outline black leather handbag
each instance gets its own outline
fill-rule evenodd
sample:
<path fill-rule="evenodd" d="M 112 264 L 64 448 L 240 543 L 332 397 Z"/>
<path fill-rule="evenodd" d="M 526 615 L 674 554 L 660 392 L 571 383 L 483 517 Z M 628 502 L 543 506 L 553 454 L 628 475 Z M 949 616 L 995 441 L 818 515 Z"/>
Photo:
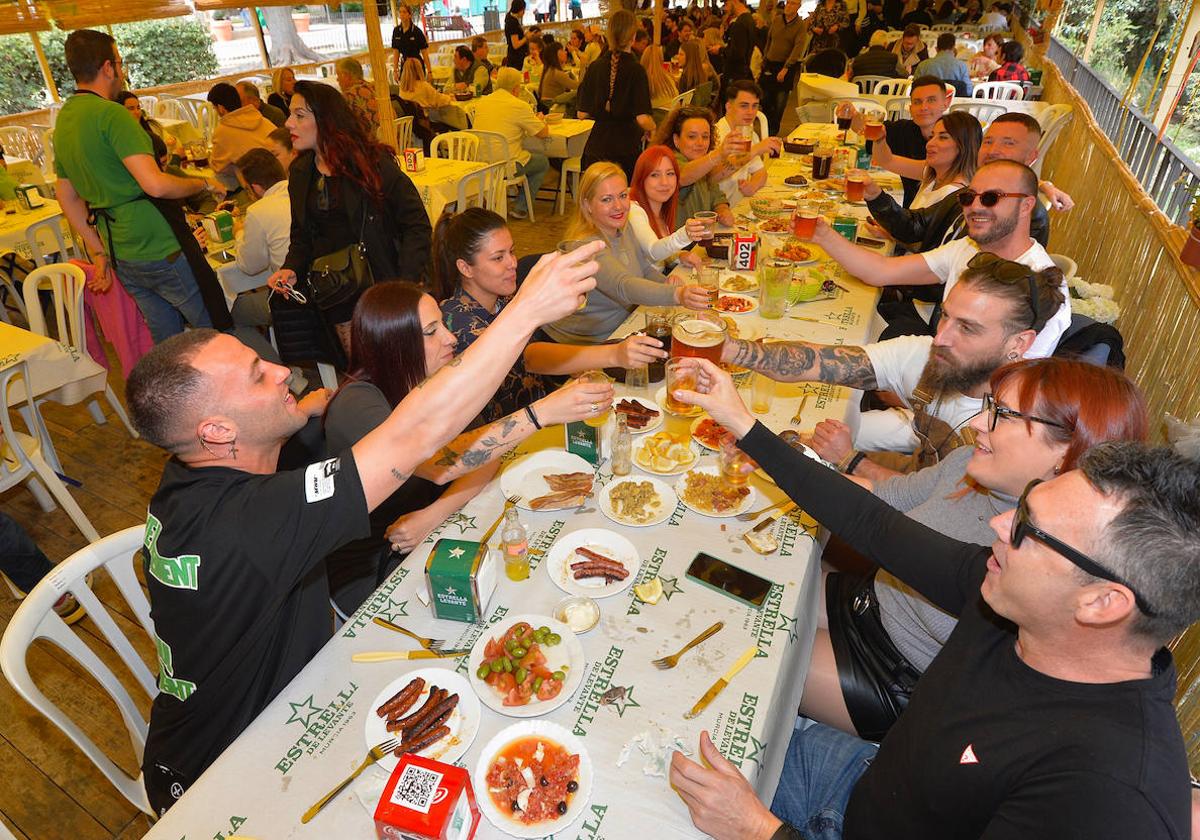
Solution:
<path fill-rule="evenodd" d="M 365 229 L 366 213 L 364 209 L 359 241 L 327 255 L 315 258 L 310 267 L 307 278 L 309 290 L 306 294 L 310 302 L 323 312 L 343 306 L 356 300 L 368 288 L 375 283 L 362 239 Z"/>

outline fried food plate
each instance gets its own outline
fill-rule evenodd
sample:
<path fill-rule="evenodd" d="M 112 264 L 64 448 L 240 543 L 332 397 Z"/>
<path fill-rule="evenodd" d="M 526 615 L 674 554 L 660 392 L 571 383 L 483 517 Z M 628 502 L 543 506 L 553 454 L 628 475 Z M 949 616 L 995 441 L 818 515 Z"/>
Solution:
<path fill-rule="evenodd" d="M 466 753 L 477 736 L 481 717 L 481 709 L 479 700 L 467 679 L 450 668 L 428 667 L 408 672 L 398 677 L 382 689 L 369 707 L 364 726 L 364 734 L 367 750 L 395 735 L 386 730 L 386 720 L 376 713 L 377 709 L 416 678 L 424 679 L 425 685 L 414 704 L 409 708 L 409 713 L 420 709 L 434 685 L 459 696 L 459 701 L 445 724 L 450 730 L 450 735 L 416 753 L 424 757 L 452 764 Z M 400 759 L 390 752 L 378 761 L 378 765 L 390 774 Z"/>
<path fill-rule="evenodd" d="M 750 274 L 736 273 L 728 273 L 722 272 L 720 283 L 720 288 L 722 292 L 743 293 L 755 292 L 759 289 L 759 283 L 757 278 Z"/>
<path fill-rule="evenodd" d="M 499 732 L 484 746 L 472 777 L 477 800 L 482 812 L 495 827 L 510 836 L 529 840 L 563 832 L 585 812 L 593 784 L 593 766 L 583 742 L 564 727 L 546 720 L 529 720 L 514 723 Z M 487 775 L 496 757 L 514 742 L 529 737 L 541 737 L 562 747 L 569 753 L 579 756 L 577 783 L 579 788 L 572 794 L 566 813 L 554 819 L 526 824 L 504 814 L 497 808 L 488 789 Z"/>
<path fill-rule="evenodd" d="M 726 518 L 736 516 L 749 510 L 757 498 L 757 491 L 748 485 L 744 485 L 749 491 L 741 500 L 739 504 L 727 510 L 721 511 L 710 510 L 688 501 L 684 496 L 687 480 L 687 473 L 678 479 L 676 483 L 676 492 L 680 500 L 688 509 L 705 516 L 717 518 Z M 720 466 L 711 465 L 697 468 L 688 473 L 700 473 L 720 477 Z"/>
<path fill-rule="evenodd" d="M 613 531 L 602 528 L 589 528 L 579 530 L 560 536 L 548 553 L 545 564 L 550 581 L 568 594 L 599 599 L 623 592 L 634 582 L 641 564 L 641 559 L 634 545 L 625 537 Z M 571 565 L 586 560 L 574 552 L 578 548 L 589 549 L 622 564 L 628 574 L 625 579 L 612 581 L 603 577 L 594 577 L 575 579 Z"/>
<path fill-rule="evenodd" d="M 662 426 L 664 419 L 662 408 L 650 399 L 618 395 L 614 398 L 613 409 L 616 413 L 616 405 L 625 399 L 658 413 L 643 427 L 639 428 L 628 427 L 632 434 L 638 435 L 654 431 Z"/>
<path fill-rule="evenodd" d="M 521 498 L 516 507 L 531 511 L 530 501 L 555 492 L 544 480 L 545 475 L 574 473 L 579 472 L 594 474 L 594 467 L 581 457 L 562 450 L 545 450 L 530 454 L 511 463 L 505 468 L 500 477 L 500 489 L 506 499 L 518 494 Z M 573 508 L 573 505 L 554 508 L 542 508 L 540 512 Z"/>
<path fill-rule="evenodd" d="M 614 478 L 599 492 L 598 505 L 602 514 L 615 523 L 635 527 L 647 527 L 659 524 L 669 519 L 676 508 L 678 500 L 674 490 L 662 480 L 648 476 L 627 476 L 622 478 Z M 617 488 L 627 482 L 649 482 L 658 499 L 658 507 L 653 509 L 654 514 L 645 521 L 639 521 L 620 515 L 617 510 L 611 495 Z"/>
<path fill-rule="evenodd" d="M 714 305 L 715 310 L 732 314 L 744 314 L 752 312 L 758 308 L 758 303 L 756 299 L 744 294 L 729 293 L 720 295 Z"/>
<path fill-rule="evenodd" d="M 734 436 L 726 430 L 722 426 L 709 416 L 706 415 L 696 419 L 692 424 L 691 429 L 692 438 L 706 450 L 717 451 L 721 448 L 719 438 L 723 432 L 733 442 Z"/>
<path fill-rule="evenodd" d="M 551 617 L 534 614 L 522 614 L 506 617 L 497 623 L 489 625 L 473 647 L 468 660 L 468 676 L 471 687 L 484 705 L 506 717 L 533 718 L 552 711 L 568 701 L 581 684 L 587 664 L 583 649 L 574 632 L 566 624 Z M 562 689 L 558 695 L 548 700 L 538 700 L 535 695 L 527 704 L 519 706 L 504 706 L 502 696 L 476 675 L 485 658 L 485 648 L 490 640 L 502 637 L 513 625 L 523 621 L 535 628 L 545 625 L 562 637 L 562 641 L 554 646 L 543 645 L 541 649 L 546 658 L 546 667 L 552 671 L 563 670 L 566 674 Z"/>

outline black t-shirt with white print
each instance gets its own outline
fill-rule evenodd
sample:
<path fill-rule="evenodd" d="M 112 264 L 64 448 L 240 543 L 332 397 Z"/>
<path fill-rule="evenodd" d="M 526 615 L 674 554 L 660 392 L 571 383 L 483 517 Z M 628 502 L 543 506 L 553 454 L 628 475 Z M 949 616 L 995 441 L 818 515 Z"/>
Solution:
<path fill-rule="evenodd" d="M 192 468 L 173 458 L 166 464 L 160 485 L 150 502 L 143 557 L 159 661 L 159 692 L 153 703 L 143 765 L 152 805 L 158 810 L 168 806 L 160 791 L 173 787 L 175 797 L 204 771 L 310 660 L 331 636 L 332 628 L 324 557 L 340 545 L 369 533 L 368 510 L 353 455 L 349 452 L 294 470 L 261 476 L 223 467 Z"/>

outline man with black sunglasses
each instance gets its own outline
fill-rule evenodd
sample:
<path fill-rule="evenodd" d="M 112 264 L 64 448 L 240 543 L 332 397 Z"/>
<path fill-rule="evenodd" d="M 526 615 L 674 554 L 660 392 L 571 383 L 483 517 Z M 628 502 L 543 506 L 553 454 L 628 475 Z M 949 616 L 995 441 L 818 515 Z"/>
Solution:
<path fill-rule="evenodd" d="M 990 549 L 953 540 L 909 519 L 869 493 L 805 458 L 755 420 L 740 400 L 728 374 L 698 358 L 698 390 L 679 393 L 682 400 L 705 408 L 807 513 L 959 620 L 947 643 L 922 677 L 906 710 L 879 746 L 809 721 L 795 730 L 788 747 L 782 778 L 769 811 L 737 769 L 703 736 L 699 748 L 708 768 L 676 753 L 670 776 L 698 828 L 719 840 L 793 840 L 810 837 L 1023 840 L 1059 840 L 1066 837 L 1176 840 L 1190 836 L 1189 764 L 1173 707 L 1176 671 L 1166 644 L 1200 617 L 1200 464 L 1165 449 L 1129 442 L 1102 444 L 1085 454 L 1080 468 L 1028 488 L 1018 507 L 991 519 L 996 538 Z"/>
<path fill-rule="evenodd" d="M 848 241 L 820 218 L 812 239 L 849 272 L 869 285 L 887 286 L 944 284 L 943 300 L 973 257 L 982 250 L 1040 271 L 1055 265 L 1046 250 L 1030 236 L 1032 212 L 1037 203 L 1038 178 L 1029 167 L 1015 161 L 998 160 L 979 167 L 968 188 L 955 193 L 965 221 L 967 236 L 926 252 L 895 257 L 887 257 Z M 1065 281 L 1062 285 L 1064 302 L 1041 331 L 1025 357 L 1044 357 L 1052 354 L 1061 336 L 1070 325 L 1070 308 Z"/>

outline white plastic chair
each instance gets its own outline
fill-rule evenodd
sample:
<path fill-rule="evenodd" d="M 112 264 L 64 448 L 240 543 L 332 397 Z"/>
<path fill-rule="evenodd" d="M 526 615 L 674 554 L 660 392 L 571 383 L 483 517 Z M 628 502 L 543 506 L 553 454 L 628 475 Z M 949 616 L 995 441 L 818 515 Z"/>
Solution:
<path fill-rule="evenodd" d="M 411 146 L 413 131 L 413 126 L 414 118 L 411 116 L 396 118 L 394 122 L 397 141 L 397 151 L 401 153 L 407 148 Z"/>
<path fill-rule="evenodd" d="M 504 136 L 494 132 L 472 130 L 467 132 L 479 137 L 479 143 L 477 160 L 489 163 L 503 163 L 504 183 L 503 192 L 506 197 L 509 186 L 524 190 L 528 212 L 528 221 L 535 222 L 533 202 L 534 198 L 527 177 L 516 174 L 515 162 L 509 156 L 508 143 Z M 491 209 L 507 218 L 507 198 Z"/>
<path fill-rule="evenodd" d="M 911 100 L 907 97 L 898 97 L 887 100 L 885 104 L 886 115 L 886 119 L 894 121 L 909 118 L 910 114 Z"/>
<path fill-rule="evenodd" d="M 858 86 L 860 93 L 865 94 L 873 94 L 878 83 L 891 80 L 890 77 L 875 75 L 859 75 L 854 77 L 852 81 Z"/>
<path fill-rule="evenodd" d="M 151 112 L 151 116 L 163 118 L 183 120 L 187 119 L 184 113 L 179 99 L 164 96 L 159 98 Z"/>
<path fill-rule="evenodd" d="M 881 117 L 887 117 L 886 109 L 875 100 L 865 97 L 840 97 L 829 100 L 832 116 L 831 122 L 836 122 L 837 116 L 837 109 L 840 104 L 847 102 L 853 105 L 860 113 L 865 115 L 872 113 L 877 114 Z"/>
<path fill-rule="evenodd" d="M 1051 254 L 1050 257 L 1056 266 L 1063 272 L 1064 278 L 1064 282 L 1068 281 L 1076 276 L 1078 269 L 1077 263 L 1072 259 L 1064 255 L 1058 254 Z"/>
<path fill-rule="evenodd" d="M 144 114 L 151 115 L 159 100 L 159 97 L 155 95 L 145 94 L 138 94 L 138 100 Z"/>
<path fill-rule="evenodd" d="M 935 24 L 929 28 L 929 32 L 938 33 L 955 32 L 957 28 L 955 24 Z"/>
<path fill-rule="evenodd" d="M 770 136 L 769 124 L 766 115 L 760 110 L 756 115 L 756 131 L 759 138 L 764 139 Z"/>
<path fill-rule="evenodd" d="M 1074 110 L 1072 106 L 1067 104 L 1056 104 L 1047 109 L 1039 118 L 1043 131 L 1038 146 L 1038 155 L 1032 167 L 1039 176 L 1046 156 L 1059 135 L 1073 117 Z"/>
<path fill-rule="evenodd" d="M 1022 100 L 1024 95 L 1024 89 L 1021 83 L 1000 81 L 994 82 L 982 82 L 974 87 L 973 98 L 997 100 Z"/>
<path fill-rule="evenodd" d="M 209 144 L 217 121 L 217 113 L 214 106 L 206 101 L 186 98 L 176 100 L 184 119 L 191 123 L 196 130 L 201 134 L 204 142 Z"/>
<path fill-rule="evenodd" d="M 504 215 L 501 209 L 507 204 L 505 163 L 495 162 L 480 170 L 465 176 L 459 181 L 456 204 L 456 212 L 461 212 L 468 207 L 475 206 L 483 207 Z"/>
<path fill-rule="evenodd" d="M 887 96 L 906 97 L 910 94 L 912 83 L 911 79 L 904 78 L 900 79 L 886 79 L 877 84 L 873 94 L 880 96 Z"/>
<path fill-rule="evenodd" d="M 135 575 L 135 563 L 139 563 L 145 528 L 139 525 L 117 532 L 78 551 L 56 566 L 24 599 L 9 622 L 0 645 L 0 668 L 17 693 L 73 741 L 128 801 L 146 814 L 154 815 L 145 791 L 142 774 L 132 778 L 113 762 L 56 703 L 45 696 L 32 679 L 27 666 L 27 652 L 36 639 L 46 639 L 74 659 L 92 675 L 116 705 L 126 726 L 138 767 L 142 763 L 149 723 L 120 679 L 55 613 L 52 605 L 67 591 L 74 595 L 148 697 L 156 696 L 155 676 L 102 603 L 86 585 L 86 576 L 103 565 L 152 643 L 155 638 L 149 604 Z"/>
<path fill-rule="evenodd" d="M 54 264 L 37 268 L 23 280 L 23 289 L 30 330 L 36 334 L 49 336 L 38 294 L 40 289 L 50 289 L 53 295 L 53 308 L 59 342 L 68 346 L 71 352 L 90 360 L 86 348 L 84 312 L 84 273 L 79 267 L 67 264 Z M 111 386 L 105 381 L 103 389 L 104 397 L 134 439 L 139 437 Z M 88 409 L 96 423 L 101 425 L 108 422 L 94 399 L 90 401 Z"/>
<path fill-rule="evenodd" d="M 564 214 L 566 191 L 569 183 L 572 196 L 578 197 L 578 188 L 581 171 L 581 157 L 576 156 L 564 159 L 561 164 L 559 189 L 556 200 L 556 215 Z"/>
<path fill-rule="evenodd" d="M 965 111 L 974 115 L 985 129 L 999 115 L 1007 112 L 1007 108 L 1001 105 L 983 101 L 962 100 L 951 105 L 949 111 Z"/>
<path fill-rule="evenodd" d="M 42 146 L 35 134 L 26 126 L 0 126 L 0 144 L 8 156 L 24 157 L 36 163 L 40 164 L 42 157 Z"/>
<path fill-rule="evenodd" d="M 453 131 L 437 135 L 431 142 L 430 153 L 430 158 L 444 158 L 463 161 L 474 161 L 479 160 L 478 153 L 480 142 L 475 133 L 468 131 Z"/>
<path fill-rule="evenodd" d="M 0 370 L 0 428 L 3 432 L 3 440 L 0 444 L 0 494 L 24 482 L 43 511 L 48 513 L 54 509 L 56 501 L 87 540 L 94 541 L 100 538 L 98 533 L 44 456 L 45 449 L 44 442 L 49 441 L 49 434 L 34 400 L 27 398 L 34 390 L 25 361 L 20 361 Z M 13 403 L 8 396 L 12 387 L 18 380 L 23 390 L 24 403 L 20 412 L 25 421 L 27 432 L 17 432 L 9 410 Z"/>
<path fill-rule="evenodd" d="M 30 224 L 26 229 L 25 235 L 32 259 L 39 266 L 51 263 L 63 263 L 72 258 L 80 258 L 84 256 L 73 239 L 68 240 L 63 234 L 61 217 L 53 217 Z"/>

